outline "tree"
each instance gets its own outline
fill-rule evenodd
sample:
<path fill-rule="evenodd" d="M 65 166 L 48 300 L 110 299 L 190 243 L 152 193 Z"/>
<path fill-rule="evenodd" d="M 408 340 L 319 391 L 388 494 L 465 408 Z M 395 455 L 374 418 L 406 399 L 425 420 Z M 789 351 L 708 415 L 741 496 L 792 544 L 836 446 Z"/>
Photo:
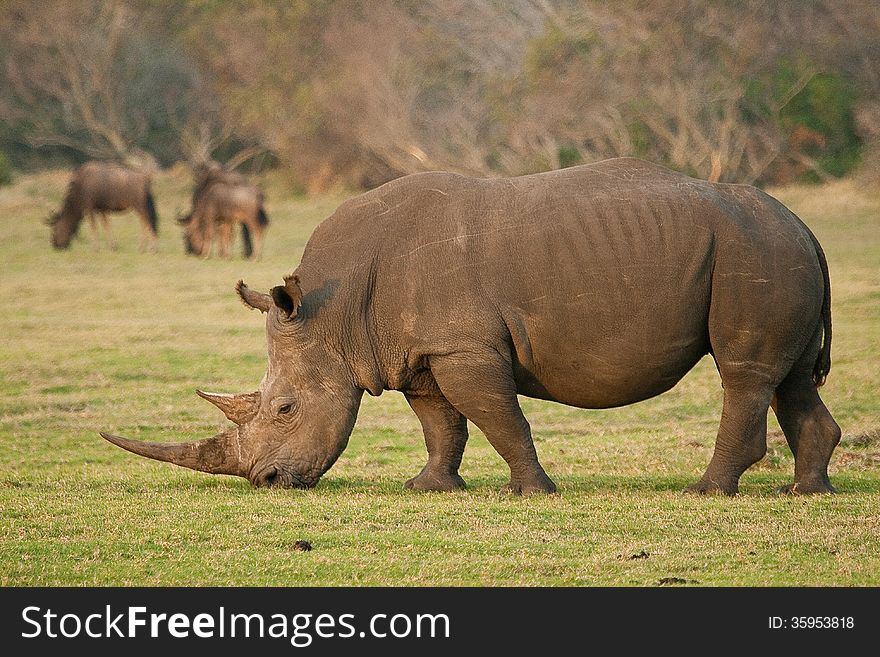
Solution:
<path fill-rule="evenodd" d="M 176 159 L 176 144 L 169 134 L 172 122 L 183 117 L 196 91 L 196 74 L 177 50 L 165 47 L 137 28 L 136 17 L 127 4 L 118 0 L 91 0 L 73 3 L 53 1 L 36 3 L 15 0 L 0 7 L 0 39 L 6 44 L 0 62 L 0 79 L 6 92 L 0 96 L 0 116 L 8 126 L 12 126 L 18 140 L 34 148 L 62 147 L 86 157 L 123 160 L 134 156 L 150 160 L 144 149 L 156 150 L 165 161 Z"/>
<path fill-rule="evenodd" d="M 338 182 L 369 187 L 406 173 L 439 168 L 480 175 L 514 175 L 622 155 L 641 156 L 696 176 L 723 181 L 754 182 L 840 175 L 852 169 L 868 141 L 878 141 L 880 108 L 880 14 L 871 0 L 820 0 L 799 3 L 639 0 L 613 3 L 565 0 L 427 0 L 317 0 L 278 3 L 195 0 L 83 0 L 77 3 L 8 1 L 0 6 L 0 84 L 0 143 L 15 161 L 10 143 L 72 149 L 78 156 L 123 157 L 138 148 L 155 153 L 161 162 L 222 160 L 229 166 L 268 151 L 308 189 L 319 190 Z"/>

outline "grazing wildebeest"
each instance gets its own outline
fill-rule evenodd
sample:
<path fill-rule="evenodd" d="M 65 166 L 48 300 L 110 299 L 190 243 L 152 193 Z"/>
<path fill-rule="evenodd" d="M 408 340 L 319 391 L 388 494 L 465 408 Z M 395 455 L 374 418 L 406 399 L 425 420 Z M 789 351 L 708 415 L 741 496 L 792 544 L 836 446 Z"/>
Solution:
<path fill-rule="evenodd" d="M 245 177 L 212 163 L 196 169 L 196 183 L 194 187 L 191 213 L 177 220 L 184 226 L 184 240 L 186 253 L 209 257 L 215 236 L 217 240 L 217 253 L 219 257 L 229 258 L 235 223 L 241 223 L 244 258 L 261 257 L 265 230 L 269 222 L 264 206 L 264 198 L 261 191 L 248 183 Z"/>
<path fill-rule="evenodd" d="M 616 159 L 542 174 L 502 179 L 478 179 L 447 173 L 425 173 L 402 177 L 343 204 L 312 233 L 297 269 L 266 295 L 238 283 L 237 292 L 246 305 L 266 313 L 269 365 L 257 391 L 237 396 L 200 392 L 236 425 L 212 438 L 192 443 L 147 443 L 104 434 L 105 439 L 135 453 L 206 472 L 243 476 L 256 485 L 312 487 L 346 448 L 364 391 L 378 396 L 385 390 L 401 390 L 423 426 L 428 464 L 406 486 L 427 491 L 464 488 L 458 472 L 467 439 L 467 419 L 479 427 L 510 467 L 510 481 L 503 490 L 514 494 L 552 492 L 556 487 L 539 463 L 530 427 L 519 406 L 518 394 L 584 408 L 607 408 L 635 403 L 671 389 L 706 353 L 714 357 L 724 388 L 723 408 L 712 461 L 692 492 L 737 494 L 740 475 L 766 453 L 767 409 L 772 406 L 795 458 L 794 481 L 785 490 L 800 493 L 833 492 L 826 470 L 841 431 L 816 391 L 830 370 L 831 326 L 830 285 L 826 257 L 812 232 L 783 204 L 752 186 L 708 183 L 636 159 Z"/>
<path fill-rule="evenodd" d="M 61 210 L 53 214 L 47 222 L 52 227 L 51 242 L 56 249 L 67 249 L 85 214 L 88 213 L 94 236 L 96 249 L 99 242 L 98 230 L 95 213 L 101 217 L 107 242 L 111 249 L 118 248 L 109 226 L 107 213 L 132 210 L 140 216 L 142 230 L 139 246 L 141 251 L 148 247 L 153 251 L 157 251 L 157 232 L 158 218 L 151 190 L 151 177 L 147 174 L 116 163 L 92 161 L 80 166 L 73 174 Z"/>

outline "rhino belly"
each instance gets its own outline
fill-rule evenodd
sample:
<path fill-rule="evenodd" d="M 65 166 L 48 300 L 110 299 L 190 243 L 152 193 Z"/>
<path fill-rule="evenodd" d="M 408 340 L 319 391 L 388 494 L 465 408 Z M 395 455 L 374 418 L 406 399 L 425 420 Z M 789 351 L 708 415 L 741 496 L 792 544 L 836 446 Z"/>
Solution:
<path fill-rule="evenodd" d="M 604 408 L 624 405 L 655 396 L 674 386 L 710 349 L 708 322 L 714 248 L 711 235 L 705 232 L 692 236 L 678 253 L 650 253 L 647 248 L 629 258 L 589 259 L 590 266 L 559 273 L 557 284 L 538 299 L 531 298 L 509 306 L 505 319 L 511 336 L 515 375 L 520 393 L 586 408 Z"/>
<path fill-rule="evenodd" d="M 662 334 L 646 331 L 640 334 L 622 332 L 613 341 L 591 334 L 552 335 L 543 327 L 532 328 L 532 361 L 520 358 L 518 352 L 514 358 L 514 372 L 519 393 L 526 396 L 549 400 L 583 408 L 608 408 L 626 405 L 656 396 L 670 389 L 710 350 L 706 324 L 689 326 L 683 321 L 676 331 L 664 330 Z"/>

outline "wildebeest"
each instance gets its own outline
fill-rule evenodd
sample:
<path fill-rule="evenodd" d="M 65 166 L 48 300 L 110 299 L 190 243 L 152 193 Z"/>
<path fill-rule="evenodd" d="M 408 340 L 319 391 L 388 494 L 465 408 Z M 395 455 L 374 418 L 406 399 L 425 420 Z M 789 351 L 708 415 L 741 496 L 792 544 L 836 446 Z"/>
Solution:
<path fill-rule="evenodd" d="M 261 257 L 265 231 L 269 223 L 265 210 L 263 193 L 248 182 L 244 176 L 235 172 L 226 170 L 215 164 L 202 166 L 196 170 L 196 180 L 192 197 L 192 211 L 178 220 L 184 227 L 185 252 L 206 257 L 210 255 L 213 242 L 217 239 L 217 254 L 221 257 L 229 257 L 235 224 L 241 223 L 244 258 Z"/>
<path fill-rule="evenodd" d="M 51 227 L 51 243 L 57 249 L 67 249 L 85 214 L 88 213 L 97 247 L 99 240 L 95 212 L 101 217 L 108 246 L 114 250 L 117 246 L 110 229 L 107 213 L 132 210 L 140 217 L 142 230 L 139 246 L 141 251 L 148 247 L 153 251 L 157 251 L 157 234 L 158 218 L 151 190 L 151 177 L 147 174 L 116 163 L 91 161 L 80 166 L 71 178 L 61 210 L 53 214 L 47 222 Z"/>
<path fill-rule="evenodd" d="M 505 179 L 476 179 L 448 173 L 423 173 L 400 178 L 347 202 L 316 228 L 295 271 L 265 295 L 239 282 L 237 292 L 246 305 L 266 313 L 269 365 L 257 391 L 236 396 L 200 392 L 236 425 L 214 437 L 194 443 L 146 443 L 103 434 L 107 440 L 137 454 L 207 472 L 243 476 L 256 485 L 312 487 L 346 448 L 364 390 L 375 396 L 386 390 L 402 391 L 422 425 L 428 453 L 427 465 L 406 486 L 430 491 L 464 488 L 458 472 L 467 438 L 467 419 L 477 425 L 510 467 L 510 482 L 501 490 L 517 494 L 554 492 L 555 486 L 538 461 L 530 427 L 519 406 L 517 394 L 584 408 L 607 408 L 635 403 L 669 390 L 707 353 L 714 358 L 725 392 L 714 454 L 706 472 L 690 491 L 736 494 L 741 474 L 765 455 L 768 407 L 773 408 L 795 457 L 794 482 L 784 489 L 799 493 L 833 492 L 826 468 L 842 433 L 816 391 L 830 371 L 831 327 L 830 284 L 825 254 L 810 230 L 783 204 L 754 187 L 699 181 L 636 159 L 617 159 L 541 174 Z"/>
<path fill-rule="evenodd" d="M 246 176 L 236 171 L 227 168 L 215 161 L 197 163 L 193 168 L 194 184 L 192 196 L 192 204 L 195 205 L 196 200 L 205 190 L 210 185 L 217 182 L 221 182 L 231 185 L 247 186 L 250 184 Z"/>

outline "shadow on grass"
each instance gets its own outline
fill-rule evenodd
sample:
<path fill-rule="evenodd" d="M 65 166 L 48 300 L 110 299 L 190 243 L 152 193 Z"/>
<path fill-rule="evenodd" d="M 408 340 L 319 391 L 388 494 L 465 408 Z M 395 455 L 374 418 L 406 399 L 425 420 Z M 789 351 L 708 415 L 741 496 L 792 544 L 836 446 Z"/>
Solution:
<path fill-rule="evenodd" d="M 329 477 L 322 479 L 315 488 L 306 490 L 294 489 L 256 489 L 247 481 L 239 477 L 208 475 L 203 476 L 186 474 L 180 477 L 170 477 L 164 480 L 146 479 L 134 477 L 126 482 L 116 478 L 97 484 L 113 487 L 122 486 L 127 493 L 140 493 L 162 489 L 169 491 L 223 491 L 244 495 L 323 495 L 361 494 L 415 497 L 421 495 L 455 495 L 459 493 L 423 493 L 404 489 L 404 480 L 395 478 Z M 688 476 L 595 475 L 579 477 L 560 477 L 556 480 L 561 496 L 618 493 L 684 493 L 685 488 L 696 480 Z M 744 476 L 740 484 L 740 497 L 777 496 L 779 488 L 791 480 L 778 474 L 757 474 Z M 831 479 L 839 495 L 867 494 L 880 494 L 880 477 L 839 474 Z M 495 493 L 508 481 L 500 477 L 476 477 L 468 480 L 468 487 L 464 494 L 479 494 Z M 31 482 L 9 478 L 0 485 L 11 488 L 31 486 Z"/>
<path fill-rule="evenodd" d="M 611 475 L 567 478 L 556 480 L 563 494 L 567 491 L 579 493 L 638 492 L 679 492 L 683 494 L 687 486 L 695 482 L 696 478 L 681 476 L 624 476 Z M 779 488 L 791 482 L 790 478 L 781 473 L 759 473 L 747 474 L 740 480 L 740 496 L 757 496 L 778 495 Z M 832 482 L 839 494 L 880 493 L 880 478 L 845 474 L 832 477 Z"/>
<path fill-rule="evenodd" d="M 593 477 L 560 478 L 556 480 L 560 493 L 586 494 L 655 492 L 660 493 L 672 492 L 685 494 L 685 488 L 696 480 L 685 476 L 658 477 L 654 476 L 591 476 Z M 320 482 L 314 492 L 328 491 L 333 493 L 348 492 L 360 492 L 377 494 L 442 495 L 447 493 L 420 493 L 405 489 L 401 479 L 330 478 Z M 747 496 L 777 495 L 780 487 L 791 482 L 786 477 L 759 476 L 742 479 L 740 487 L 740 495 Z M 862 477 L 845 475 L 834 477 L 833 482 L 838 494 L 880 494 L 880 478 Z M 497 493 L 508 480 L 504 478 L 486 478 L 469 479 L 466 493 Z"/>
<path fill-rule="evenodd" d="M 656 492 L 661 493 L 669 492 L 682 493 L 696 479 L 685 476 L 635 476 L 608 475 L 602 476 L 566 477 L 556 479 L 560 494 L 587 494 Z M 406 490 L 401 479 L 373 479 L 342 477 L 332 477 L 321 481 L 314 490 L 318 492 L 341 493 L 353 491 L 377 494 L 396 494 L 417 495 L 426 494 Z M 746 475 L 740 483 L 740 496 L 777 496 L 779 488 L 791 482 L 789 478 L 777 475 Z M 832 479 L 838 494 L 880 494 L 880 478 L 839 474 Z M 466 492 L 473 493 L 497 492 L 508 481 L 500 477 L 476 477 L 467 479 L 468 488 Z"/>

